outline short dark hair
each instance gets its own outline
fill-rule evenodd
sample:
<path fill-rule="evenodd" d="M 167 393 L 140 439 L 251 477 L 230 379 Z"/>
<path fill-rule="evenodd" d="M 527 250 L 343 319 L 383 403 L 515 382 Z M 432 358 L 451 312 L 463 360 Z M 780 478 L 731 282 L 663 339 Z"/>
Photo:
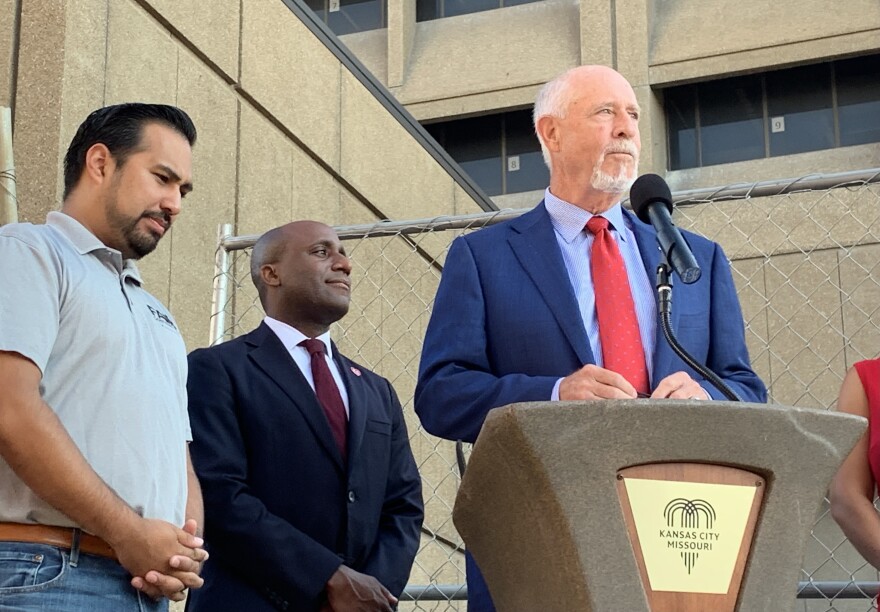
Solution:
<path fill-rule="evenodd" d="M 278 262 L 283 254 L 285 244 L 284 225 L 269 230 L 260 236 L 252 248 L 250 262 L 250 270 L 252 281 L 256 288 L 262 306 L 265 312 L 267 306 L 266 300 L 267 288 L 262 279 L 261 270 L 263 265 Z"/>
<path fill-rule="evenodd" d="M 64 196 L 65 200 L 77 183 L 84 169 L 86 153 L 94 145 L 100 143 L 105 145 L 119 166 L 123 165 L 129 155 L 137 150 L 141 143 L 142 129 L 145 124 L 158 123 L 173 129 L 186 138 L 191 147 L 195 144 L 197 134 L 195 126 L 189 116 L 182 110 L 173 106 L 161 104 L 126 103 L 101 108 L 91 113 L 79 127 L 67 150 L 64 162 Z"/>

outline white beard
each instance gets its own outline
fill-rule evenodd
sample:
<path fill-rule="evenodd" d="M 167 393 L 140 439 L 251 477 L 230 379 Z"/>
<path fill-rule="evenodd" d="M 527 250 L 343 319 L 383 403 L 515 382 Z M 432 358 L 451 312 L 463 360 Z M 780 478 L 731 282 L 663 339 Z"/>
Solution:
<path fill-rule="evenodd" d="M 639 151 L 635 144 L 630 139 L 620 139 L 608 145 L 595 164 L 591 181 L 592 188 L 597 191 L 616 195 L 626 192 L 634 182 L 638 174 Z M 633 162 L 632 171 L 628 171 L 625 166 L 621 166 L 620 171 L 614 175 L 606 173 L 602 170 L 607 154 L 624 153 L 631 155 Z"/>
<path fill-rule="evenodd" d="M 614 194 L 621 194 L 627 191 L 635 181 L 635 178 L 638 174 L 636 165 L 631 172 L 623 167 L 617 174 L 610 174 L 603 171 L 599 168 L 604 159 L 599 162 L 594 170 L 591 180 L 591 187 L 597 191 Z"/>

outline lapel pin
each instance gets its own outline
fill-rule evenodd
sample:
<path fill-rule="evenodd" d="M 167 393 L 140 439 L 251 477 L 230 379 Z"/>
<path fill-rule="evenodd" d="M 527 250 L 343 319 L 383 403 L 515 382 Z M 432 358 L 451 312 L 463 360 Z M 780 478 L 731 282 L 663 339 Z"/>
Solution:
<path fill-rule="evenodd" d="M 350 369 L 352 373 L 356 376 L 360 377 L 362 375 L 361 371 L 357 368 L 353 366 L 351 366 Z"/>

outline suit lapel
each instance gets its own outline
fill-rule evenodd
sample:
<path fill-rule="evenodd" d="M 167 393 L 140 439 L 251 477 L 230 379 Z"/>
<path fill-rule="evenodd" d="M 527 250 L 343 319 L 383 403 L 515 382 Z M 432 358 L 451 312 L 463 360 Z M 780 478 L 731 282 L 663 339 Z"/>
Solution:
<path fill-rule="evenodd" d="M 248 355 L 255 365 L 274 381 L 288 397 L 297 410 L 299 410 L 320 443 L 333 458 L 340 470 L 344 470 L 342 459 L 327 420 L 314 392 L 277 336 L 264 323 L 248 336 L 247 341 L 253 348 Z M 265 401 L 272 401 L 269 397 Z"/>
<path fill-rule="evenodd" d="M 349 462 L 359 454 L 364 435 L 367 410 L 366 397 L 364 383 L 361 377 L 354 374 L 355 367 L 347 358 L 340 354 L 334 342 L 333 347 L 334 360 L 339 370 L 348 394 L 349 413 L 348 432 L 347 437 Z"/>
<path fill-rule="evenodd" d="M 518 218 L 511 225 L 512 231 L 508 239 L 509 244 L 520 264 L 539 290 L 582 365 L 595 362 L 588 340 L 577 302 L 556 239 L 551 220 L 542 201 L 538 207 Z"/>
<path fill-rule="evenodd" d="M 624 214 L 630 219 L 640 254 L 651 284 L 655 286 L 657 268 L 661 260 L 661 252 L 655 231 L 651 226 L 640 221 L 630 211 L 624 210 Z M 669 374 L 673 355 L 672 351 L 665 339 L 659 319 L 659 305 L 657 305 L 658 318 L 655 339 L 655 346 L 653 360 L 652 386 L 656 386 L 662 378 Z M 674 281 L 673 297 L 681 299 L 682 292 L 687 292 L 683 283 Z M 678 315 L 679 309 L 674 308 L 674 301 L 671 313 L 671 324 L 674 330 L 678 328 Z M 654 298 L 656 305 L 658 297 L 655 291 Z"/>

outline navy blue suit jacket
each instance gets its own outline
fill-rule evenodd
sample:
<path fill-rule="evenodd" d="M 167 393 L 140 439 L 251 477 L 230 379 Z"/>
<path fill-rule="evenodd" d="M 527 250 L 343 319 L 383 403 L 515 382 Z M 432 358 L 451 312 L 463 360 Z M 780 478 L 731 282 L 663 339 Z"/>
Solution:
<path fill-rule="evenodd" d="M 442 438 L 474 442 L 490 409 L 517 402 L 548 401 L 557 380 L 595 361 L 549 216 L 543 203 L 517 218 L 456 239 L 448 253 L 424 343 L 414 404 L 425 430 Z M 690 285 L 675 281 L 673 293 L 672 325 L 681 344 L 697 359 L 715 372 L 746 401 L 766 402 L 766 388 L 751 368 L 745 343 L 743 320 L 727 260 L 719 245 L 692 233 L 682 231 L 703 271 L 700 280 Z M 677 356 L 666 341 L 658 324 L 651 388 L 676 371 L 686 371 L 717 400 L 724 397 Z M 653 228 L 624 211 L 632 226 L 649 279 L 653 279 L 661 256 Z M 469 564 L 469 612 L 493 610 L 484 582 Z"/>
<path fill-rule="evenodd" d="M 325 583 L 341 564 L 375 577 L 396 596 L 403 592 L 418 545 L 423 513 L 420 479 L 409 444 L 400 404 L 391 383 L 333 351 L 349 396 L 348 464 L 346 468 L 316 396 L 280 340 L 264 323 L 251 333 L 215 347 L 193 351 L 189 357 L 188 395 L 193 437 L 190 447 L 194 466 L 202 486 L 205 508 L 205 537 L 211 557 L 204 568 L 205 587 L 191 593 L 187 610 L 201 612 L 256 612 L 276 610 L 317 611 L 323 601 Z"/>

